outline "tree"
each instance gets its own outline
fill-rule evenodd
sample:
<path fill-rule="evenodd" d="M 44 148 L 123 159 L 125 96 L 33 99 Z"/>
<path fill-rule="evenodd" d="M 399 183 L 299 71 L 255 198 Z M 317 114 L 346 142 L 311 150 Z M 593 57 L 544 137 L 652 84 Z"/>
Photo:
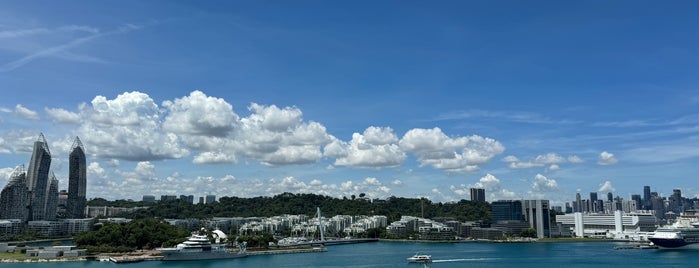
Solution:
<path fill-rule="evenodd" d="M 532 228 L 526 228 L 528 229 L 523 229 L 520 235 L 522 237 L 536 238 L 537 237 L 537 233 L 536 229 Z"/>

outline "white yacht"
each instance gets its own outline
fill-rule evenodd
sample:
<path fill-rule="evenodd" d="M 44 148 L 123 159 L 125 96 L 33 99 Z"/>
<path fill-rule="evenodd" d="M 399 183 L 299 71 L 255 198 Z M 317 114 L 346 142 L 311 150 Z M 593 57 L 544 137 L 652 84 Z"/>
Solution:
<path fill-rule="evenodd" d="M 173 248 L 159 248 L 160 252 L 164 256 L 162 260 L 165 261 L 190 260 L 199 260 L 222 259 L 238 258 L 247 256 L 245 249 L 245 243 L 241 244 L 239 252 L 232 252 L 223 244 L 215 243 L 217 244 L 212 244 L 206 235 L 193 234 L 189 239 Z"/>
<path fill-rule="evenodd" d="M 408 262 L 415 263 L 426 263 L 431 262 L 431 255 L 427 255 L 421 254 L 416 253 L 416 254 L 408 258 L 407 259 Z"/>

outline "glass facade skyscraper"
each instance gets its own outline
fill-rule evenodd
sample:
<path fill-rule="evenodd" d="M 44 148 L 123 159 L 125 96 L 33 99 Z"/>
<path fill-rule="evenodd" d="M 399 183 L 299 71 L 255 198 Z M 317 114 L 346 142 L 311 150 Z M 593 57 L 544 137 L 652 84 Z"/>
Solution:
<path fill-rule="evenodd" d="M 67 212 L 68 218 L 84 218 L 84 212 L 86 204 L 86 159 L 83 145 L 78 137 L 76 137 L 71 149 L 69 156 L 69 185 L 68 189 Z"/>
<path fill-rule="evenodd" d="M 28 191 L 26 173 L 23 165 L 16 167 L 10 177 L 8 184 L 5 186 L 0 194 L 0 219 L 19 219 L 23 222 L 28 221 L 28 212 L 27 207 L 30 201 L 30 197 Z"/>
<path fill-rule="evenodd" d="M 40 134 L 38 139 L 34 144 L 32 156 L 29 165 L 27 173 L 28 187 L 30 194 L 29 220 L 45 220 L 46 218 L 47 197 L 49 188 L 49 172 L 51 161 L 51 155 L 47 143 L 43 134 Z"/>

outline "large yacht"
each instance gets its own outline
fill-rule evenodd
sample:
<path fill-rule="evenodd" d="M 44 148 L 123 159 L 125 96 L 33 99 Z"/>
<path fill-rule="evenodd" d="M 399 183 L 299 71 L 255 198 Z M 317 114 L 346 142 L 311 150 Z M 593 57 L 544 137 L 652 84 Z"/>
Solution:
<path fill-rule="evenodd" d="M 160 252 L 164 256 L 162 260 L 165 261 L 193 260 L 227 259 L 244 257 L 248 256 L 245 250 L 245 243 L 239 245 L 239 252 L 231 252 L 224 244 L 216 243 L 212 244 L 208 237 L 206 235 L 198 234 L 193 234 L 189 239 L 173 248 L 159 248 Z"/>
<path fill-rule="evenodd" d="M 669 226 L 661 227 L 656 230 L 655 233 L 647 238 L 655 245 L 662 248 L 699 248 L 699 217 L 697 216 L 695 211 L 687 211 L 681 215 L 676 222 Z"/>

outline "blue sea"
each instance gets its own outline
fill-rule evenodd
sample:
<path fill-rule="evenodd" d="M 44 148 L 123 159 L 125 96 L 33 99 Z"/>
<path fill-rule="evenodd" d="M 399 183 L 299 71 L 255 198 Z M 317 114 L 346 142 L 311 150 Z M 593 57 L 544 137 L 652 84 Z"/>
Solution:
<path fill-rule="evenodd" d="M 493 243 L 423 243 L 401 242 L 376 242 L 359 244 L 327 246 L 328 252 L 269 255 L 250 256 L 246 258 L 225 260 L 172 262 L 150 261 L 127 264 L 116 264 L 108 262 L 87 261 L 81 262 L 23 263 L 2 263 L 0 267 L 15 268 L 64 267 L 105 268 L 117 266 L 127 268 L 160 268 L 199 267 L 216 268 L 245 267 L 408 267 L 422 267 L 422 264 L 407 263 L 406 258 L 418 253 L 432 255 L 433 261 L 427 267 L 515 267 L 519 268 L 536 267 L 696 267 L 699 250 L 627 249 L 618 250 L 614 247 L 624 243 L 600 242 L 583 242 Z"/>

